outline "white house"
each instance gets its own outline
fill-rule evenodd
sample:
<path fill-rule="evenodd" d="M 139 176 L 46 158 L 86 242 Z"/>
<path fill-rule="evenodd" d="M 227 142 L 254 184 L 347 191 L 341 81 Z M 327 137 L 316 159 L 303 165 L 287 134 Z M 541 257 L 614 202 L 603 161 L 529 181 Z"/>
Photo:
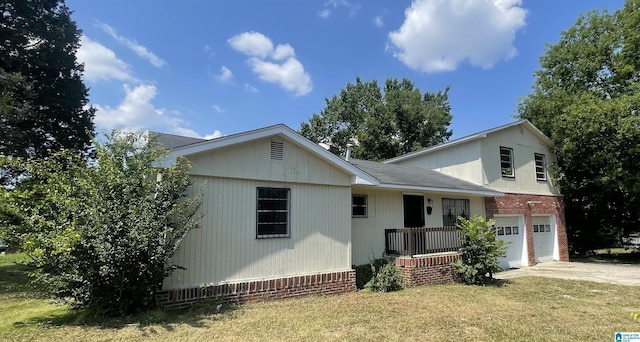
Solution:
<path fill-rule="evenodd" d="M 171 163 L 181 156 L 191 161 L 192 192 L 204 186 L 203 217 L 200 229 L 191 231 L 172 261 L 184 267 L 165 280 L 159 299 L 169 305 L 180 306 L 201 298 L 214 296 L 233 301 L 288 297 L 313 293 L 335 293 L 355 290 L 355 276 L 352 266 L 365 263 L 389 253 L 404 255 L 395 260 L 406 281 L 418 284 L 452 281 L 449 262 L 457 258 L 458 232 L 446 226 L 454 226 L 458 216 L 489 215 L 497 218 L 505 239 L 539 234 L 543 238 L 546 229 L 556 237 L 565 226 L 557 223 L 560 207 L 550 216 L 535 209 L 544 207 L 540 195 L 562 200 L 556 188 L 539 180 L 531 181 L 531 195 L 494 172 L 501 169 L 491 166 L 490 151 L 494 143 L 511 149 L 511 163 L 518 183 L 528 163 L 517 156 L 529 149 L 522 142 L 533 146 L 535 150 L 552 159 L 545 141 L 527 121 L 495 131 L 483 133 L 490 139 L 467 139 L 462 143 L 452 142 L 397 158 L 384 163 L 359 160 L 345 160 L 332 154 L 282 124 L 210 140 L 197 139 L 158 133 L 158 141 L 172 150 L 166 162 Z M 511 198 L 526 192 L 525 202 L 530 201 L 531 212 L 509 211 Z M 509 253 L 527 253 L 541 242 Z M 465 162 L 463 166 L 446 165 L 446 159 Z M 527 140 L 517 137 L 520 126 L 522 131 Z M 541 233 L 528 232 L 536 226 Z M 503 204 L 505 193 L 509 203 Z M 501 156 L 493 159 L 499 164 Z"/>
<path fill-rule="evenodd" d="M 434 170 L 504 194 L 503 196 L 483 198 L 486 215 L 495 218 L 499 237 L 510 242 L 507 257 L 502 259 L 502 267 L 530 266 L 536 263 L 551 260 L 568 260 L 568 252 L 564 216 L 564 202 L 559 189 L 550 176 L 549 166 L 555 165 L 556 161 L 552 149 L 554 143 L 527 120 L 521 120 L 391 159 L 385 163 L 419 167 Z"/>

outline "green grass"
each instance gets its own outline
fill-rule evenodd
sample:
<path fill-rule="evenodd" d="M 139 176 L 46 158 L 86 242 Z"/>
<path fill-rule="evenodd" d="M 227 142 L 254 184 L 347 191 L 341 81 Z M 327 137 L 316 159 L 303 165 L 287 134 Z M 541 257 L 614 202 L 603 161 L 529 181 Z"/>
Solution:
<path fill-rule="evenodd" d="M 604 249 L 595 250 L 596 254 L 591 256 L 582 256 L 573 258 L 573 260 L 583 262 L 611 263 L 622 264 L 640 264 L 640 250 L 632 248 L 608 248 Z"/>
<path fill-rule="evenodd" d="M 640 288 L 587 282 L 537 278 L 519 278 L 493 286 L 482 287 L 458 285 L 416 287 L 393 293 L 368 293 L 362 292 L 332 296 L 314 296 L 303 298 L 224 307 L 221 312 L 215 312 L 215 304 L 204 303 L 186 310 L 169 312 L 156 311 L 136 316 L 117 319 L 89 319 L 65 306 L 34 297 L 32 292 L 22 285 L 8 286 L 6 281 L 0 286 L 0 302 L 4 307 L 0 312 L 0 340 L 26 340 L 59 341 L 66 340 L 93 341 L 129 340 L 174 341 L 226 340 L 239 341 L 276 340 L 335 340 L 496 341 L 601 341 L 612 340 L 615 331 L 640 331 L 640 322 L 632 319 L 629 314 L 640 311 Z M 14 273 L 21 270 L 0 257 L 0 280 L 10 272 L 14 272 L 13 281 L 28 280 Z"/>

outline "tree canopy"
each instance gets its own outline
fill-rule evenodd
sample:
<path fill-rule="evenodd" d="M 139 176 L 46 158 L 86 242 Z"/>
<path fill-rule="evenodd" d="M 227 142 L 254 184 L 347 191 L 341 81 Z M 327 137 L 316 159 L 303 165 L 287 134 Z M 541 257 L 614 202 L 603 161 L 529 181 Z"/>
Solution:
<path fill-rule="evenodd" d="M 22 173 L 23 179 L 14 189 L 0 187 L 0 237 L 12 245 L 19 246 L 30 257 L 38 290 L 65 300 L 71 299 L 71 305 L 89 309 L 98 315 L 124 315 L 152 308 L 157 304 L 153 293 L 160 288 L 164 279 L 179 266 L 171 262 L 171 258 L 189 231 L 199 226 L 199 209 L 203 194 L 196 189 L 190 189 L 189 164 L 183 160 L 168 168 L 155 167 L 167 153 L 153 142 L 147 143 L 142 134 L 115 132 L 102 141 L 95 141 L 96 157 L 89 162 L 76 151 L 64 150 L 54 153 L 46 159 L 33 159 L 0 156 L 0 166 L 8 165 Z"/>
<path fill-rule="evenodd" d="M 529 120 L 553 140 L 558 160 L 557 177 L 566 200 L 566 218 L 570 242 L 578 250 L 597 248 L 614 242 L 623 235 L 640 227 L 640 174 L 637 170 L 640 159 L 640 57 L 640 0 L 627 0 L 623 8 L 615 12 L 593 11 L 580 16 L 572 27 L 562 33 L 559 42 L 547 46 L 545 53 L 540 59 L 540 70 L 536 71 L 533 92 L 519 102 L 518 116 Z"/>
<path fill-rule="evenodd" d="M 76 54 L 81 33 L 70 16 L 71 12 L 65 5 L 63 0 L 5 0 L 0 3 L 2 18 L 0 22 L 0 104 L 0 155 L 36 158 L 45 157 L 63 148 L 84 151 L 89 148 L 94 130 L 93 120 L 94 109 L 86 108 L 88 91 L 82 81 L 83 66 L 76 61 Z"/>
<path fill-rule="evenodd" d="M 339 94 L 325 100 L 327 106 L 318 114 L 313 114 L 309 121 L 301 124 L 300 133 L 312 141 L 328 145 L 331 152 L 337 155 L 343 155 L 346 151 L 346 146 L 349 142 L 354 145 L 352 157 L 360 159 L 381 160 L 390 158 L 406 153 L 447 141 L 452 133 L 448 128 L 452 119 L 448 97 L 449 88 L 435 93 L 428 92 L 422 93 L 409 79 L 398 80 L 394 78 L 388 78 L 382 90 L 376 80 L 363 81 L 357 76 L 355 83 L 348 83 Z"/>

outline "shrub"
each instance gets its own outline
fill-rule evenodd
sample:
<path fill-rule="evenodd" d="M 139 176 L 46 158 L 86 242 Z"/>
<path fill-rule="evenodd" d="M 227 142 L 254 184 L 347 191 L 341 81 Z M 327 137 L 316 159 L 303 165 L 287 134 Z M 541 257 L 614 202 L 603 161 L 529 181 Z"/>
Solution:
<path fill-rule="evenodd" d="M 507 243 L 500 239 L 496 239 L 494 228 L 495 220 L 486 221 L 483 217 L 478 216 L 474 216 L 467 220 L 461 217 L 458 226 L 463 235 L 464 243 L 460 250 L 462 258 L 454 262 L 453 265 L 462 281 L 467 284 L 485 284 L 493 279 L 493 274 L 500 270 L 499 263 L 499 258 L 506 256 Z"/>
<path fill-rule="evenodd" d="M 367 284 L 365 284 L 364 288 L 376 292 L 387 292 L 396 291 L 402 289 L 402 278 L 400 274 L 393 263 L 387 263 L 375 274 Z"/>
<path fill-rule="evenodd" d="M 368 282 L 373 278 L 374 274 L 376 274 L 380 271 L 382 267 L 388 263 L 387 259 L 381 258 L 373 260 L 371 263 L 355 266 L 352 267 L 355 269 L 356 275 L 356 285 L 357 289 L 363 289 Z"/>
<path fill-rule="evenodd" d="M 96 141 L 95 159 L 87 160 L 75 153 L 67 151 L 57 153 L 45 160 L 30 161 L 18 158 L 0 158 L 0 166 L 8 165 L 23 170 L 25 176 L 15 188 L 0 188 L 0 229 L 5 237 L 11 236 L 30 257 L 36 270 L 32 275 L 41 290 L 61 299 L 71 299 L 72 305 L 89 309 L 99 315 L 123 315 L 151 309 L 156 305 L 154 292 L 159 289 L 164 278 L 179 266 L 171 264 L 170 260 L 189 231 L 198 226 L 201 194 L 187 199 L 186 192 L 190 185 L 189 166 L 184 160 L 168 168 L 156 168 L 167 152 L 154 143 L 148 143 L 142 133 L 127 133 L 114 131 L 102 142 Z"/>

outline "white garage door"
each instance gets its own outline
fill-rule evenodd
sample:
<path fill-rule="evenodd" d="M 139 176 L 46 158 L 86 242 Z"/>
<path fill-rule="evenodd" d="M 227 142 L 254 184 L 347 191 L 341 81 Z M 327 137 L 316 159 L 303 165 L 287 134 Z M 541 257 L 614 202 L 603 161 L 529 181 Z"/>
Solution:
<path fill-rule="evenodd" d="M 549 261 L 554 259 L 555 233 L 555 220 L 553 220 L 553 216 L 532 216 L 534 244 L 535 258 L 536 262 L 542 262 Z"/>
<path fill-rule="evenodd" d="M 500 259 L 500 267 L 507 269 L 510 268 L 526 265 L 527 259 L 525 245 L 525 232 L 523 226 L 524 220 L 522 216 L 495 216 L 496 237 L 510 243 L 507 247 L 507 251 L 506 256 Z"/>

